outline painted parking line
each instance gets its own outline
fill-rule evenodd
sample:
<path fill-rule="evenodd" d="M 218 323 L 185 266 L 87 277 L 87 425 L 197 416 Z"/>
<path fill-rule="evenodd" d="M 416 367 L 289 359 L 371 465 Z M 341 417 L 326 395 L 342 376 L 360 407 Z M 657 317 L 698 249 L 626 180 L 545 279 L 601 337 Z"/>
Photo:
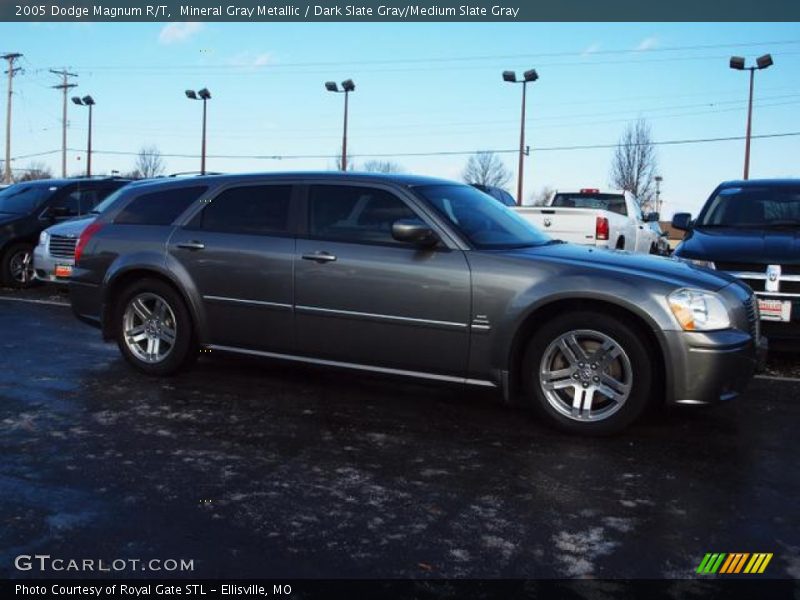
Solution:
<path fill-rule="evenodd" d="M 38 304 L 57 306 L 68 307 L 70 306 L 69 303 L 57 301 L 48 300 L 44 300 L 25 298 L 20 298 L 5 296 L 0 296 L 0 300 L 5 300 L 25 303 Z"/>

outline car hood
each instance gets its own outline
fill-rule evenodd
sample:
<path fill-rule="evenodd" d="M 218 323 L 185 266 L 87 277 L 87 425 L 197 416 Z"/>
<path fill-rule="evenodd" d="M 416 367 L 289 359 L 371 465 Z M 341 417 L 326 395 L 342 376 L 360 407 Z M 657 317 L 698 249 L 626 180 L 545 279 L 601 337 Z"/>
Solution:
<path fill-rule="evenodd" d="M 0 225 L 4 225 L 25 218 L 29 215 L 24 215 L 13 213 L 4 213 L 0 212 Z"/>
<path fill-rule="evenodd" d="M 71 236 L 78 237 L 88 225 L 94 221 L 97 215 L 91 215 L 68 220 L 57 224 L 50 227 L 46 230 L 48 234 L 53 235 Z"/>
<path fill-rule="evenodd" d="M 687 236 L 676 251 L 677 255 L 688 258 L 725 262 L 736 262 L 762 264 L 800 264 L 800 229 L 772 229 L 768 230 L 758 229 L 715 228 L 713 229 L 694 229 Z"/>
<path fill-rule="evenodd" d="M 675 259 L 643 254 L 636 254 L 624 251 L 601 249 L 567 243 L 561 243 L 506 251 L 512 256 L 529 258 L 539 260 L 545 259 L 575 264 L 588 268 L 611 271 L 642 279 L 654 279 L 681 287 L 688 287 L 715 290 L 720 289 L 737 280 L 726 274 L 717 272 Z"/>

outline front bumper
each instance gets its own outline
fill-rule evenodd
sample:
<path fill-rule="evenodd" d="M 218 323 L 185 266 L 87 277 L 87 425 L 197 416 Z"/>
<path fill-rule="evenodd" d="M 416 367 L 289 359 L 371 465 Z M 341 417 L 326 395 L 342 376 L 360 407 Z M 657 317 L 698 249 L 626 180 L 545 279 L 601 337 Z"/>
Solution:
<path fill-rule="evenodd" d="M 48 253 L 47 247 L 38 243 L 34 250 L 33 260 L 34 270 L 34 276 L 37 280 L 49 283 L 62 284 L 69 283 L 69 277 L 58 276 L 55 269 L 59 266 L 73 266 L 75 259 L 69 258 L 54 257 Z"/>
<path fill-rule="evenodd" d="M 756 341 L 748 333 L 737 330 L 727 330 L 714 332 L 694 332 L 672 331 L 665 332 L 668 351 L 669 374 L 667 403 L 672 404 L 711 404 L 736 398 L 746 387 L 757 370 L 763 368 L 767 351 L 767 340 L 763 337 Z"/>

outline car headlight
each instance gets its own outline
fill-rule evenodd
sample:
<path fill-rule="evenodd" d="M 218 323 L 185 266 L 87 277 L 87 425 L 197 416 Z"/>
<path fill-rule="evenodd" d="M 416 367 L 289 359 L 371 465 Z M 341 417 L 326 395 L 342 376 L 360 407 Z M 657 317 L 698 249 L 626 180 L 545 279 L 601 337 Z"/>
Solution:
<path fill-rule="evenodd" d="M 669 306 L 684 331 L 709 331 L 730 328 L 730 317 L 724 302 L 720 296 L 712 292 L 684 288 L 672 292 L 668 297 Z"/>
<path fill-rule="evenodd" d="M 702 267 L 714 270 L 716 269 L 716 264 L 712 261 L 699 259 L 695 259 L 685 258 L 679 257 L 679 260 L 692 264 L 699 267 Z"/>
<path fill-rule="evenodd" d="M 48 232 L 43 230 L 40 234 L 39 239 L 39 245 L 46 246 L 48 242 L 49 236 Z"/>

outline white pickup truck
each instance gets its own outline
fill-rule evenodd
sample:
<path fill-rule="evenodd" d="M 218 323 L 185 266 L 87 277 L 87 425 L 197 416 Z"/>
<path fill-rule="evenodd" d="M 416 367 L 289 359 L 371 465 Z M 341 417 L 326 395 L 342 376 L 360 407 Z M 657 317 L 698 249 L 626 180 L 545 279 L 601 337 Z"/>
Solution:
<path fill-rule="evenodd" d="M 658 233 L 648 225 L 659 219 L 658 213 L 643 214 L 636 199 L 631 193 L 623 191 L 602 192 L 597 189 L 582 189 L 577 192 L 556 192 L 543 207 L 522 206 L 513 208 L 524 218 L 554 238 L 578 244 L 644 253 L 658 253 Z"/>

